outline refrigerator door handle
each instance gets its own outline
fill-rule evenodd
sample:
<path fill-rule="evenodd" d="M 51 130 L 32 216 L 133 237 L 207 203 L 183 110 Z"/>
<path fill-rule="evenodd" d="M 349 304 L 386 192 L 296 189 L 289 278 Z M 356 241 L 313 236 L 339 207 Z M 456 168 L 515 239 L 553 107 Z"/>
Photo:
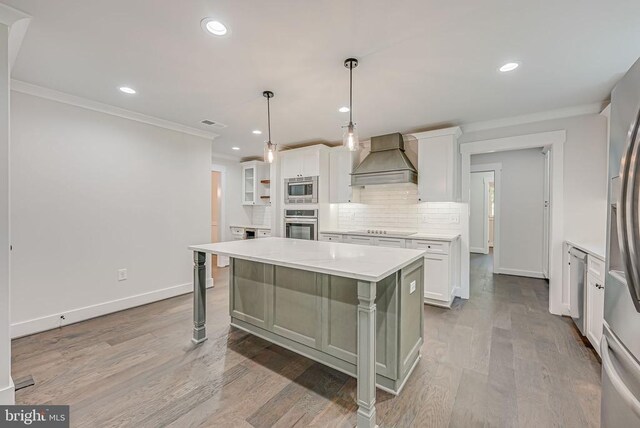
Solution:
<path fill-rule="evenodd" d="M 617 216 L 620 249 L 626 273 L 625 278 L 636 310 L 640 313 L 640 270 L 637 264 L 640 254 L 640 213 L 639 209 L 640 199 L 640 135 L 639 131 L 640 123 L 640 109 L 629 130 L 626 150 L 621 162 L 620 174 L 622 178 Z"/>
<path fill-rule="evenodd" d="M 616 370 L 609 354 L 611 349 L 608 341 L 606 335 L 603 335 L 601 341 L 601 349 L 603 370 L 605 371 L 615 389 L 627 405 L 640 419 L 640 402 L 626 385 Z M 622 349 L 615 350 L 624 354 Z M 630 358 L 632 357 L 626 356 L 624 356 Z"/>

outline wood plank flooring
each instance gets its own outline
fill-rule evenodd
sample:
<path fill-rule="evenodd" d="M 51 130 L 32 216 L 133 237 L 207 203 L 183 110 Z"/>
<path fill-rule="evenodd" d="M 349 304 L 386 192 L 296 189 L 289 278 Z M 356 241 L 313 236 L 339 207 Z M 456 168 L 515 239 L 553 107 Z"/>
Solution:
<path fill-rule="evenodd" d="M 191 345 L 191 295 L 181 296 L 13 341 L 13 377 L 18 378 L 32 374 L 37 384 L 15 393 L 18 404 L 70 404 L 72 427 L 230 427 L 355 426 L 355 379 L 228 326 L 228 270 L 220 269 L 215 272 L 216 288 L 208 291 L 208 341 L 199 346 Z M 491 256 L 472 255 L 471 300 L 456 300 L 451 310 L 425 306 L 425 341 L 422 358 L 399 397 L 377 391 L 378 423 L 384 427 L 599 427 L 600 364 L 593 350 L 585 345 L 569 319 L 548 314 L 548 285 L 542 280 L 491 274 Z"/>

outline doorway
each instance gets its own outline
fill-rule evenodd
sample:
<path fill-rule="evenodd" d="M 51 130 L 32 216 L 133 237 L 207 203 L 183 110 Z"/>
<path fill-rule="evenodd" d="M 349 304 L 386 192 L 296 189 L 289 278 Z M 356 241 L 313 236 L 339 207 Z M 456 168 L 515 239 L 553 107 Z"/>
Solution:
<path fill-rule="evenodd" d="M 547 217 L 548 230 L 539 234 L 546 242 L 548 264 L 546 268 L 549 281 L 549 311 L 554 314 L 562 315 L 568 313 L 566 307 L 563 303 L 562 260 L 564 232 L 563 195 L 563 167 L 564 149 L 563 145 L 566 140 L 566 131 L 560 130 L 522 135 L 470 142 L 461 145 L 462 165 L 461 163 L 462 201 L 468 203 L 470 199 L 470 190 L 472 167 L 471 157 L 476 155 L 536 148 L 544 147 L 546 179 L 548 184 Z M 470 273 L 469 228 L 462 234 L 462 272 L 460 294 L 461 298 L 469 298 L 470 292 Z M 500 249 L 500 187 L 496 179 L 496 201 L 495 236 L 494 243 L 495 253 L 494 260 L 497 260 Z M 540 197 L 540 218 L 542 219 L 544 197 Z M 544 278 L 542 271 L 539 277 Z M 513 235 L 517 238 L 519 232 Z"/>
<path fill-rule="evenodd" d="M 491 224 L 494 223 L 494 216 L 495 208 L 492 199 L 492 189 L 494 189 L 494 171 L 472 171 L 471 176 L 470 199 L 469 207 L 470 213 L 469 228 L 470 226 L 470 252 L 474 253 L 489 254 L 493 241 L 493 232 Z"/>

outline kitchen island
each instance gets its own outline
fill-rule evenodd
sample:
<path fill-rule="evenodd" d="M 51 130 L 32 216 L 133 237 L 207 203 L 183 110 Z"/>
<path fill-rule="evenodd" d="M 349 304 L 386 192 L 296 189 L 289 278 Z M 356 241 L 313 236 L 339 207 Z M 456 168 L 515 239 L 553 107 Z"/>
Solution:
<path fill-rule="evenodd" d="M 205 262 L 207 253 L 230 257 L 229 310 L 232 325 L 357 378 L 358 427 L 375 427 L 375 385 L 397 395 L 420 358 L 420 351 L 423 341 L 423 250 L 359 246 L 350 244 L 277 238 L 256 239 L 190 246 L 194 256 L 194 326 L 193 341 L 199 343 L 206 340 L 205 323 Z"/>

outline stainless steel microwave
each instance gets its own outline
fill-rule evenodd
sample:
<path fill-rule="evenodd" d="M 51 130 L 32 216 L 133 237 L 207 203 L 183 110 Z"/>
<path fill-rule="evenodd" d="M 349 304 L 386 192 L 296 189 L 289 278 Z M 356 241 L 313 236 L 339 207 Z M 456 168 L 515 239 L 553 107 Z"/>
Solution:
<path fill-rule="evenodd" d="M 314 176 L 312 177 L 298 177 L 285 179 L 285 204 L 314 204 L 318 203 L 318 176 Z"/>

